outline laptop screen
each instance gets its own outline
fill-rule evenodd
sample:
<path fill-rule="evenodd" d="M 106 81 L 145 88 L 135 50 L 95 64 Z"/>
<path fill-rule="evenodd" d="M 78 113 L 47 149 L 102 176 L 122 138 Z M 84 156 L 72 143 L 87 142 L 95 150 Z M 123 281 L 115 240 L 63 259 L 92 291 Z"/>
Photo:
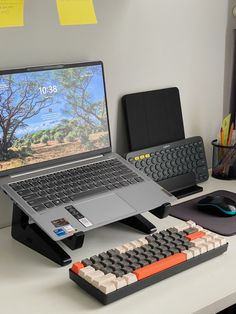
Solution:
<path fill-rule="evenodd" d="M 104 80 L 103 70 L 101 61 L 92 63 L 59 66 L 44 67 L 21 70 L 6 71 L 0 74 L 0 173 L 13 169 L 21 168 L 30 165 L 45 162 L 89 152 L 93 152 L 110 147 L 110 140 Z"/>

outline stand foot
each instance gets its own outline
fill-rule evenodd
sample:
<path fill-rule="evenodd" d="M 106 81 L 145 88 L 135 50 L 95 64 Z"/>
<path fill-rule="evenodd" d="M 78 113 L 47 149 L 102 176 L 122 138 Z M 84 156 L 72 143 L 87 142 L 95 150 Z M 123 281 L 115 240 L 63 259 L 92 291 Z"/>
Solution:
<path fill-rule="evenodd" d="M 148 234 L 155 232 L 157 230 L 155 226 L 156 225 L 154 225 L 144 217 L 140 214 L 121 220 L 120 222 L 131 227 L 140 231 Z"/>
<path fill-rule="evenodd" d="M 76 233 L 72 236 L 62 240 L 62 242 L 68 246 L 71 250 L 74 250 L 82 247 L 83 246 L 84 238 L 84 233 L 82 232 L 78 232 Z"/>
<path fill-rule="evenodd" d="M 11 233 L 13 238 L 19 242 L 34 250 L 61 266 L 67 265 L 71 263 L 71 257 L 59 246 L 57 242 L 54 241 L 44 232 L 35 224 L 29 224 L 29 218 L 18 206 L 14 204 L 13 209 L 12 226 Z"/>
<path fill-rule="evenodd" d="M 171 207 L 171 204 L 169 203 L 165 203 L 159 207 L 152 210 L 150 210 L 150 214 L 151 213 L 155 216 L 161 219 L 165 218 L 169 215 Z"/>

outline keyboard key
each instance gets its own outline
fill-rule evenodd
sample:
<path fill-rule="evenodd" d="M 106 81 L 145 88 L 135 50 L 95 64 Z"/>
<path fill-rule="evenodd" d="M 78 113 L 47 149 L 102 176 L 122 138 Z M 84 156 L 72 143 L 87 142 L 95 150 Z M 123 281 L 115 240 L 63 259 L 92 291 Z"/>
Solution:
<path fill-rule="evenodd" d="M 47 197 L 41 197 L 43 198 L 38 198 L 34 200 L 30 201 L 28 201 L 28 204 L 32 206 L 32 207 L 46 202 L 48 201 Z"/>
<path fill-rule="evenodd" d="M 174 255 L 173 255 L 162 260 L 156 262 L 152 264 L 145 266 L 142 268 L 138 269 L 133 272 L 136 276 L 138 280 L 141 280 L 154 274 L 164 270 L 178 264 L 183 262 L 187 260 L 186 257 L 187 256 L 183 253 L 178 253 Z"/>
<path fill-rule="evenodd" d="M 100 290 L 105 294 L 111 293 L 112 292 L 116 290 L 116 286 L 114 282 L 110 281 L 108 282 L 106 282 L 102 284 L 99 286 L 99 290 Z"/>
<path fill-rule="evenodd" d="M 41 205 L 33 206 L 33 209 L 38 212 L 45 209 L 46 208 L 44 204 L 39 204 Z"/>
<path fill-rule="evenodd" d="M 47 202 L 43 204 L 48 208 L 51 208 L 55 206 L 54 203 L 50 202 Z"/>
<path fill-rule="evenodd" d="M 57 206 L 63 203 L 62 202 L 62 201 L 58 199 L 57 200 L 53 200 L 53 203 Z"/>
<path fill-rule="evenodd" d="M 18 191 L 18 193 L 20 196 L 24 196 L 32 193 L 30 189 L 26 189 Z"/>
<path fill-rule="evenodd" d="M 198 238 L 204 237 L 205 235 L 205 233 L 201 231 L 197 231 L 199 232 L 196 232 L 186 236 L 186 237 L 189 241 L 194 240 Z"/>
<path fill-rule="evenodd" d="M 72 266 L 72 270 L 73 272 L 78 274 L 80 270 L 80 269 L 84 268 L 84 265 L 80 262 L 76 262 L 78 263 L 74 263 Z"/>
<path fill-rule="evenodd" d="M 39 195 L 35 193 L 34 194 L 30 194 L 25 196 L 23 196 L 23 198 L 25 201 L 29 201 L 39 198 Z"/>

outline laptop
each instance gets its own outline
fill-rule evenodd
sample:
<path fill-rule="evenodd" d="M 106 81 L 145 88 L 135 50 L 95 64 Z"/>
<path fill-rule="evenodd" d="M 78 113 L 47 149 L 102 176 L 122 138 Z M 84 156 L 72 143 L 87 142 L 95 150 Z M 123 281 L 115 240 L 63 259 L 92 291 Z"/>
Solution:
<path fill-rule="evenodd" d="M 58 241 L 68 237 L 79 231 L 83 232 L 151 210 L 175 199 L 172 195 L 143 174 L 117 154 L 112 152 L 103 66 L 102 61 L 94 62 L 36 67 L 4 71 L 0 72 L 0 185 L 4 191 L 18 207 L 30 217 L 30 221 L 37 224 L 40 228 L 54 240 Z"/>

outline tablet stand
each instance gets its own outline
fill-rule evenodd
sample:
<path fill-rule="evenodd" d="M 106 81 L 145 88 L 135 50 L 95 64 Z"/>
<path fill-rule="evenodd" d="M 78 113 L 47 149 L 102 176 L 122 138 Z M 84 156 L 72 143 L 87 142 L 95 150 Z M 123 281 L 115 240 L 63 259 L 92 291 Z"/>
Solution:
<path fill-rule="evenodd" d="M 180 175 L 163 181 L 159 181 L 158 184 L 160 185 L 179 199 L 199 192 L 203 191 L 203 188 L 197 185 L 196 186 L 196 181 L 194 173 L 185 173 L 187 174 Z"/>
<path fill-rule="evenodd" d="M 34 223 L 29 223 L 29 217 L 14 203 L 13 208 L 12 225 L 11 234 L 14 239 L 51 260 L 52 261 L 61 266 L 69 265 L 72 261 L 71 258 L 61 247 L 57 242 L 52 240 L 39 226 Z M 145 233 L 151 233 L 157 230 L 154 225 L 141 215 L 137 215 L 132 217 L 122 220 L 120 222 L 136 229 Z M 78 232 L 72 236 L 61 241 L 66 245 L 71 249 L 74 250 L 82 247 L 84 240 L 84 232 Z M 167 203 L 157 208 L 150 211 L 151 213 L 160 218 L 163 218 L 167 216 L 171 205 Z"/>

